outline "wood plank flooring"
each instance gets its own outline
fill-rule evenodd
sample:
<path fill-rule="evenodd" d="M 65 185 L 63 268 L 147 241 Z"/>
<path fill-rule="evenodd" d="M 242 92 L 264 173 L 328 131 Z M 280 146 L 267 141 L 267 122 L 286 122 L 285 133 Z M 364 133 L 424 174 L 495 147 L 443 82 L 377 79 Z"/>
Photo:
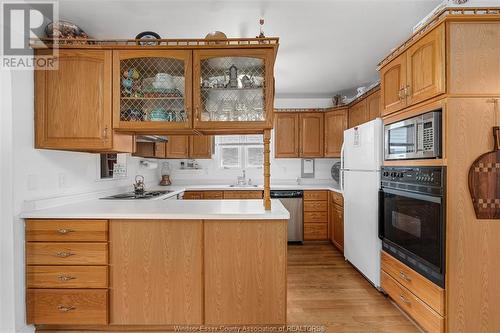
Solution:
<path fill-rule="evenodd" d="M 349 263 L 345 262 L 343 255 L 330 244 L 326 242 L 317 243 L 315 242 L 302 245 L 288 245 L 288 302 L 287 321 L 289 325 L 312 325 L 325 326 L 326 332 L 343 333 L 366 333 L 370 332 L 385 333 L 417 333 L 421 331 L 387 299 L 363 278 Z"/>

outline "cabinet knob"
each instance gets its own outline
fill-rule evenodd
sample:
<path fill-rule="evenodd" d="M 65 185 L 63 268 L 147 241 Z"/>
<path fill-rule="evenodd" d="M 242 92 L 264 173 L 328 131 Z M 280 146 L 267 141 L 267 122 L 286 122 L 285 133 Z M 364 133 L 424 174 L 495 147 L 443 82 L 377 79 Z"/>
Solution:
<path fill-rule="evenodd" d="M 108 138 L 108 126 L 106 126 L 103 131 L 104 139 L 107 140 Z"/>
<path fill-rule="evenodd" d="M 407 85 L 404 90 L 404 93 L 405 97 L 409 97 L 411 94 L 411 89 L 410 85 Z"/>
<path fill-rule="evenodd" d="M 75 310 L 77 309 L 73 306 L 58 305 L 58 310 L 61 312 L 68 312 L 70 311 Z"/>
<path fill-rule="evenodd" d="M 72 276 L 66 275 L 60 275 L 56 278 L 58 278 L 58 280 L 63 281 L 69 281 L 77 278 Z"/>
<path fill-rule="evenodd" d="M 412 280 L 411 278 L 406 275 L 403 271 L 400 271 L 400 277 L 408 282 L 411 282 Z"/>
<path fill-rule="evenodd" d="M 398 96 L 400 100 L 404 99 L 404 92 L 405 88 L 403 87 L 399 89 Z"/>
<path fill-rule="evenodd" d="M 60 234 L 64 235 L 75 231 L 71 229 L 61 228 L 63 229 L 59 229 L 56 231 Z"/>
<path fill-rule="evenodd" d="M 411 305 L 411 301 L 407 299 L 404 295 L 403 296 L 401 293 L 400 298 L 403 302 L 404 303 L 408 305 Z"/>
<path fill-rule="evenodd" d="M 75 254 L 68 251 L 60 251 L 62 252 L 58 252 L 54 255 L 61 258 L 66 258 L 70 256 L 75 255 Z"/>

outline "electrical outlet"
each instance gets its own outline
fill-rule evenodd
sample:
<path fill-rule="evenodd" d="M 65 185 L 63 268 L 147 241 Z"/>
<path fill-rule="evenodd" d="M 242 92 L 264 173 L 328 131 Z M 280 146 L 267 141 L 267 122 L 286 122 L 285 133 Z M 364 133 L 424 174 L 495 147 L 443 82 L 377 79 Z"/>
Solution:
<path fill-rule="evenodd" d="M 60 188 L 65 188 L 66 186 L 66 174 L 62 173 L 61 172 L 58 176 L 59 189 Z"/>

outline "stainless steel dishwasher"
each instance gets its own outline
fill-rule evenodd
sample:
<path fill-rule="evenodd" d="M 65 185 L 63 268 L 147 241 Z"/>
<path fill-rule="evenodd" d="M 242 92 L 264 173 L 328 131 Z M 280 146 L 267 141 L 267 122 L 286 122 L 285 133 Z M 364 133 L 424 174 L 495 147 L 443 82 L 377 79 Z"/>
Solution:
<path fill-rule="evenodd" d="M 304 238 L 303 235 L 303 191 L 293 190 L 274 190 L 270 192 L 271 198 L 279 199 L 290 214 L 290 218 L 288 224 L 288 242 L 298 242 L 302 243 Z"/>

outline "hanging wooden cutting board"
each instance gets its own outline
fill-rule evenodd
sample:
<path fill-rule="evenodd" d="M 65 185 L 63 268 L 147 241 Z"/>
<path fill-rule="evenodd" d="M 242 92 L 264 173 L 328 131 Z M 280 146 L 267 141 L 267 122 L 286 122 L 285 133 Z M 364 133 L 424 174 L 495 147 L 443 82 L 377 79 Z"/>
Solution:
<path fill-rule="evenodd" d="M 494 150 L 484 154 L 474 161 L 470 168 L 468 177 L 469 189 L 472 199 L 477 219 L 500 219 L 500 127 L 493 127 Z"/>

